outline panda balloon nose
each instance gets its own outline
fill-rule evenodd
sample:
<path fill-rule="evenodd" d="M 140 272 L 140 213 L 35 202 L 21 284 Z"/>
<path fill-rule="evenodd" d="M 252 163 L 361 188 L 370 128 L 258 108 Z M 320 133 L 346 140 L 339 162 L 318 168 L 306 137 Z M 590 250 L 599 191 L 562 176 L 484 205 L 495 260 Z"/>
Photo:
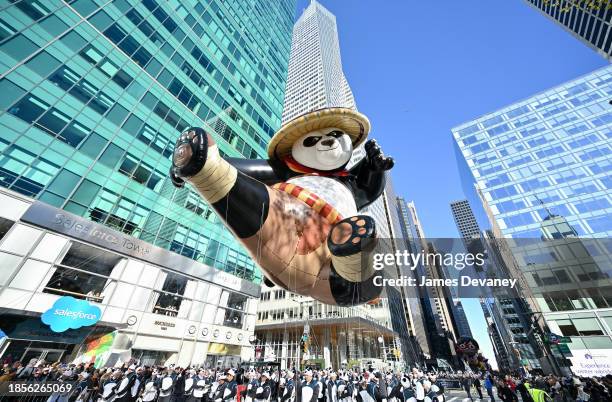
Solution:
<path fill-rule="evenodd" d="M 321 142 L 322 145 L 330 147 L 335 144 L 336 141 L 335 138 L 330 138 L 322 141 Z"/>

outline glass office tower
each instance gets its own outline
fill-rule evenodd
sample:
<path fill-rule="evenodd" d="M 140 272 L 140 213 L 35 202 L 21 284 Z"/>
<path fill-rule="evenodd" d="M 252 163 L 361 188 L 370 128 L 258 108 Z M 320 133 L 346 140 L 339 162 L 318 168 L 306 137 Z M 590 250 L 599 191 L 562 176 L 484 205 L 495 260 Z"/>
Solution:
<path fill-rule="evenodd" d="M 554 214 L 564 216 L 579 236 L 608 237 L 612 235 L 612 206 L 610 196 L 612 163 L 611 159 L 612 113 L 609 102 L 612 91 L 612 67 L 608 66 L 592 73 L 452 129 L 454 138 L 473 175 L 477 188 L 503 234 L 514 238 L 529 237 L 540 237 L 542 221 L 549 215 L 548 209 Z"/>
<path fill-rule="evenodd" d="M 180 131 L 190 126 L 201 126 L 211 131 L 224 155 L 249 158 L 264 157 L 267 142 L 280 125 L 296 0 L 265 2 L 213 0 L 166 1 L 156 0 L 72 0 L 24 0 L 1 3 L 0 15 L 0 185 L 14 191 L 110 227 L 153 244 L 252 281 L 260 280 L 254 264 L 204 202 L 191 189 L 175 189 L 167 177 L 173 144 Z"/>
<path fill-rule="evenodd" d="M 517 239 L 513 253 L 530 289 L 535 295 L 539 311 L 531 312 L 529 318 L 536 322 L 545 317 L 548 331 L 571 338 L 571 355 L 552 351 L 563 363 L 568 356 L 573 362 L 572 371 L 584 375 L 582 368 L 612 359 L 612 281 L 610 273 L 610 237 L 612 233 L 612 157 L 612 110 L 609 103 L 612 93 L 612 67 L 608 66 L 452 129 L 457 148 L 471 173 L 475 188 L 490 219 L 496 236 Z M 598 375 L 612 373 L 608 366 L 608 371 L 598 371 Z"/>

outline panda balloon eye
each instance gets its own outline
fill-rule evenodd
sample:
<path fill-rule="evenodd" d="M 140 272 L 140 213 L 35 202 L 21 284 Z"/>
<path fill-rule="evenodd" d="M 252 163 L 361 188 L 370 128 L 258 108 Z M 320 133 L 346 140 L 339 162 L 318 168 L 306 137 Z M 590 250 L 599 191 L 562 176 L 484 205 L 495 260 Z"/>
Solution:
<path fill-rule="evenodd" d="M 322 136 L 310 136 L 312 137 L 308 137 L 303 140 L 303 145 L 306 147 L 311 147 L 315 145 L 320 141 L 321 137 Z"/>
<path fill-rule="evenodd" d="M 329 136 L 331 136 L 335 138 L 339 138 L 343 136 L 345 134 L 341 131 L 335 130 L 327 134 Z"/>

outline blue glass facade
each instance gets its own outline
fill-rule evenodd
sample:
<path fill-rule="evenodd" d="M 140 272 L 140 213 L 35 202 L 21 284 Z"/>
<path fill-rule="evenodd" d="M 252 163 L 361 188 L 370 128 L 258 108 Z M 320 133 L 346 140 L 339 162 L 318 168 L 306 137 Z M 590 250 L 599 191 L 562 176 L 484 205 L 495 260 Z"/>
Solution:
<path fill-rule="evenodd" d="M 607 361 L 612 357 L 612 295 L 609 248 L 609 239 L 612 234 L 612 108 L 609 103 L 612 95 L 612 67 L 609 66 L 452 129 L 458 152 L 471 173 L 471 179 L 494 226 L 504 237 L 536 239 L 512 242 L 512 253 L 526 281 L 527 299 L 534 302 L 534 312 L 527 314 L 531 320 L 545 318 L 548 331 L 572 338 L 570 347 L 573 372 L 584 375 L 589 362 L 582 360 L 586 355 Z M 552 353 L 560 362 L 569 357 L 551 347 Z M 609 374 L 609 370 L 597 374 Z"/>
<path fill-rule="evenodd" d="M 609 101 L 612 94 L 612 67 L 608 66 L 592 73 L 452 129 L 454 138 L 462 156 L 466 161 L 482 197 L 504 235 L 511 237 L 540 237 L 542 221 L 548 216 L 547 207 L 553 214 L 564 216 L 580 237 L 609 237 L 612 233 L 612 204 L 610 196 L 612 185 L 612 113 Z"/>
<path fill-rule="evenodd" d="M 261 279 L 254 264 L 200 197 L 188 189 L 174 189 L 167 175 L 174 141 L 180 131 L 189 126 L 204 126 L 212 132 L 224 155 L 252 158 L 265 157 L 267 142 L 280 125 L 296 0 L 257 2 L 242 0 L 116 0 L 111 2 L 99 0 L 23 0 L 4 2 L 0 7 L 0 172 L 0 185 L 202 262 L 254 281 Z"/>

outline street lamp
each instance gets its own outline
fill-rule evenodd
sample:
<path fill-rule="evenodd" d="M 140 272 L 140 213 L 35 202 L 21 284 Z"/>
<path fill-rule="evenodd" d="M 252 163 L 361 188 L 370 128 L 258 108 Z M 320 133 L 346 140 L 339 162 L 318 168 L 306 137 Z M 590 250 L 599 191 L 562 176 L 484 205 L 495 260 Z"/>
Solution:
<path fill-rule="evenodd" d="M 384 338 L 383 336 L 379 336 L 377 339 L 379 344 L 381 345 L 383 357 L 383 362 L 386 363 L 387 363 L 387 358 L 385 348 Z"/>

